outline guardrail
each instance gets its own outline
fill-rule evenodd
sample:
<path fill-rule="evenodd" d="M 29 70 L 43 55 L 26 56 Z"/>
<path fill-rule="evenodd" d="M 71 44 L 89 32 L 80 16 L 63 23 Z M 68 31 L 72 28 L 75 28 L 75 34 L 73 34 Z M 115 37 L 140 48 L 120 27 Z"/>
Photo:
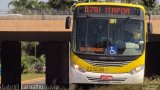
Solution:
<path fill-rule="evenodd" d="M 26 15 L 12 14 L 5 14 L 7 15 L 0 16 L 0 20 L 65 20 L 67 16 L 70 16 L 68 15 Z"/>
<path fill-rule="evenodd" d="M 45 10 L 43 9 L 39 10 L 35 10 L 31 9 L 33 10 L 29 9 L 26 9 L 22 11 L 20 11 L 12 9 L 13 10 L 9 9 L 5 10 L 0 10 L 0 17 L 1 15 L 12 14 L 19 14 L 23 15 L 21 14 L 26 15 L 66 15 L 73 14 L 73 12 L 72 12 L 68 9 L 56 9 L 50 8 L 52 9 Z"/>

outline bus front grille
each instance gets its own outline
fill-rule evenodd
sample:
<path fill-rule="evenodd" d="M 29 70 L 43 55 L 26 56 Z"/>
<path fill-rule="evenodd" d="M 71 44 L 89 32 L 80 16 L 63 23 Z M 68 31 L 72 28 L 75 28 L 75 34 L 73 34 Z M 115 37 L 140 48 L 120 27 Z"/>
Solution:
<path fill-rule="evenodd" d="M 92 65 L 97 66 L 101 66 L 105 67 L 110 66 L 116 66 L 121 67 L 125 65 L 126 65 L 132 61 L 126 61 L 128 60 L 122 61 L 121 61 L 117 60 L 119 61 L 113 60 L 114 61 L 110 60 L 103 61 L 97 60 L 87 60 L 85 59 L 86 62 Z"/>

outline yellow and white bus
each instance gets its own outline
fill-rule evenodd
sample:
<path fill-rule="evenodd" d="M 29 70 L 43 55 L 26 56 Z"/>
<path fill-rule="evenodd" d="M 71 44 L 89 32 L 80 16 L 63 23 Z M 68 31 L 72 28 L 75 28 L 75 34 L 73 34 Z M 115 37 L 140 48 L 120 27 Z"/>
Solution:
<path fill-rule="evenodd" d="M 70 66 L 69 71 L 70 75 L 69 80 L 70 83 L 75 83 L 104 84 L 134 84 L 143 83 L 145 66 L 145 58 L 146 36 L 146 29 L 145 10 L 143 6 L 138 5 L 134 4 L 119 3 L 97 2 L 91 2 L 89 3 L 79 3 L 75 5 L 75 9 L 73 17 L 72 34 L 71 46 L 70 53 Z"/>

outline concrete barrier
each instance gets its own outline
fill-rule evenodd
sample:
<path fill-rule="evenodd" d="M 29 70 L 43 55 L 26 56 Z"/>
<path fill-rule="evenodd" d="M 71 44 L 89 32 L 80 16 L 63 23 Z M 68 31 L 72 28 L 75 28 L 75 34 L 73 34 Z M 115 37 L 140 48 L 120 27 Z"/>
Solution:
<path fill-rule="evenodd" d="M 22 31 L 20 32 L 26 31 L 24 32 L 29 31 L 39 31 L 46 32 L 51 31 L 49 32 L 58 31 L 71 31 L 71 28 L 70 30 L 66 30 L 65 27 L 65 18 L 69 15 L 21 15 L 23 16 L 17 15 L 10 15 L 6 16 L 0 16 L 0 32 L 7 31 Z M 153 33 L 156 34 L 160 34 L 160 27 L 159 29 L 160 21 L 160 16 L 158 15 L 152 15 L 151 17 L 151 21 L 153 25 Z M 148 18 L 146 15 L 146 19 L 148 20 Z"/>

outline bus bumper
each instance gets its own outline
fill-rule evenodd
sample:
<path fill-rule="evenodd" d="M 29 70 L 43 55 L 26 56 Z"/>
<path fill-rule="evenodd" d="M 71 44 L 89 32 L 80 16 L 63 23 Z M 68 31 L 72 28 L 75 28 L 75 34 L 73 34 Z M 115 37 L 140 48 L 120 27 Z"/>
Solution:
<path fill-rule="evenodd" d="M 80 72 L 80 71 L 75 69 L 71 67 L 70 68 L 70 73 L 69 82 L 70 84 L 75 83 L 79 84 L 77 83 L 91 84 L 142 84 L 144 79 L 144 68 L 140 71 L 134 74 L 128 73 L 112 74 L 99 73 L 89 72 Z M 104 76 L 110 77 L 109 79 L 101 78 Z"/>

